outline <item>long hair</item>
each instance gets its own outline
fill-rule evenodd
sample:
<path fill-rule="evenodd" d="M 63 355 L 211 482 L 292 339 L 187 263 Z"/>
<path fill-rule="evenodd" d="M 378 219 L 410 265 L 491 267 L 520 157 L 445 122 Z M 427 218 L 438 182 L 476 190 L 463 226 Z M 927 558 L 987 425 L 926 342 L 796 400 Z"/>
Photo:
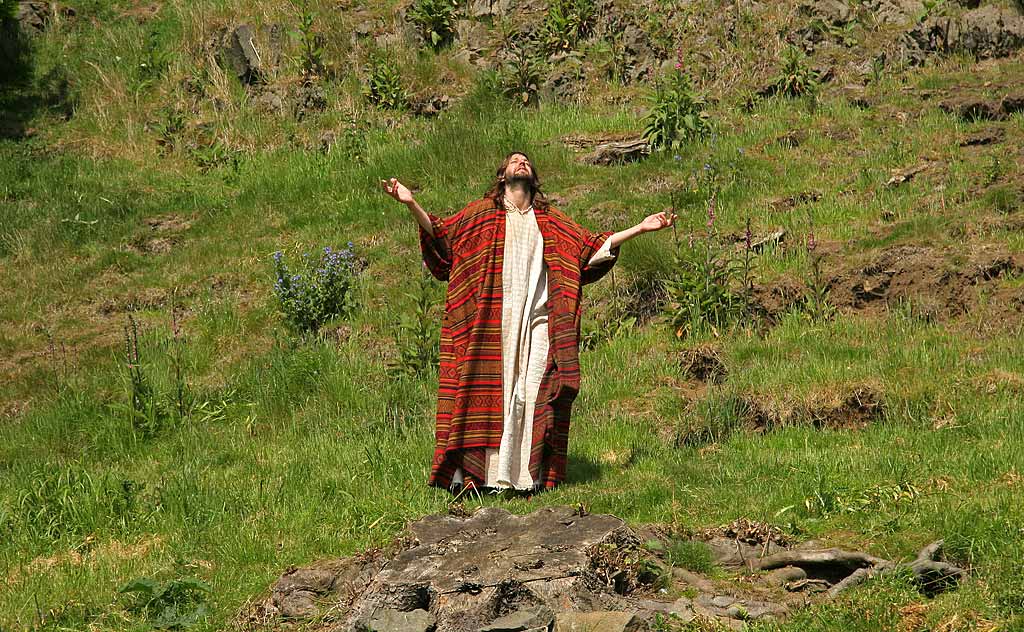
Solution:
<path fill-rule="evenodd" d="M 533 162 L 528 155 L 520 151 L 513 151 L 506 156 L 496 171 L 495 181 L 483 196 L 492 200 L 499 208 L 503 207 L 503 200 L 505 193 L 504 175 L 511 158 L 516 155 L 525 156 L 530 163 L 532 176 L 530 181 L 531 197 L 531 202 L 534 208 L 544 210 L 549 207 L 549 203 L 541 188 L 540 178 Z"/>

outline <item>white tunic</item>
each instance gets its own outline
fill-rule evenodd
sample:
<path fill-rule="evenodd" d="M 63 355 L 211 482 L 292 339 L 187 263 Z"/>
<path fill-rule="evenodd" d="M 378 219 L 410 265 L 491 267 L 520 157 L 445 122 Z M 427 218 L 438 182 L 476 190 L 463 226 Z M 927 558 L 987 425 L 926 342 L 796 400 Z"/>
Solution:
<path fill-rule="evenodd" d="M 546 367 L 549 346 L 547 301 L 548 297 L 547 269 L 543 259 L 543 238 L 537 223 L 533 207 L 521 210 L 505 197 L 506 225 L 503 260 L 502 343 L 504 421 L 502 437 L 498 448 L 491 448 L 486 451 L 486 486 L 497 488 L 531 489 L 535 483 L 528 470 L 533 436 L 533 418 L 541 383 Z M 590 265 L 613 259 L 608 239 L 603 246 L 589 261 Z M 461 484 L 463 477 L 460 469 L 452 480 Z"/>

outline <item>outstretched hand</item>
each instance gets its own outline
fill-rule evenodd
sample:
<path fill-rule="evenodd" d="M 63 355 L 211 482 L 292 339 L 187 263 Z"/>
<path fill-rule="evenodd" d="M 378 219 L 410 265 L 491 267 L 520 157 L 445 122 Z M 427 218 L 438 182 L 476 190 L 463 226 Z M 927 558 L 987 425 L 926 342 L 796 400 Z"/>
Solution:
<path fill-rule="evenodd" d="M 649 216 L 640 222 L 638 226 L 643 232 L 651 232 L 663 229 L 672 225 L 677 217 L 675 213 L 660 212 Z"/>
<path fill-rule="evenodd" d="M 394 178 L 388 180 L 381 180 L 380 182 L 383 189 L 386 193 L 396 200 L 407 205 L 413 203 L 414 199 L 411 191 L 404 185 Z"/>

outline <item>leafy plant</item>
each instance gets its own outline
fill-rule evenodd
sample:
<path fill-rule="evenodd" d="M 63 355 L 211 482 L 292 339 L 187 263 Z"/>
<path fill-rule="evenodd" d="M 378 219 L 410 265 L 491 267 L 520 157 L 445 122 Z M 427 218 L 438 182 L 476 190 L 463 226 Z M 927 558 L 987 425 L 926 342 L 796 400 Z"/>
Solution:
<path fill-rule="evenodd" d="M 835 314 L 835 307 L 830 303 L 828 284 L 822 270 L 822 262 L 823 256 L 817 249 L 816 238 L 812 228 L 808 236 L 806 245 L 811 267 L 807 280 L 807 292 L 804 303 L 804 310 L 811 320 L 818 322 L 827 320 Z"/>
<path fill-rule="evenodd" d="M 499 81 L 503 94 L 525 106 L 537 104 L 537 95 L 540 83 L 540 64 L 537 59 L 524 48 L 519 46 L 513 46 L 499 72 Z"/>
<path fill-rule="evenodd" d="M 439 49 L 451 43 L 456 33 L 456 16 L 457 2 L 453 0 L 415 0 L 408 12 L 408 18 L 417 28 L 424 41 L 435 50 Z"/>
<path fill-rule="evenodd" d="M 544 21 L 540 29 L 539 37 L 549 51 L 553 52 L 571 50 L 592 31 L 596 15 L 596 8 L 594 0 L 553 0 L 550 4 Z"/>
<path fill-rule="evenodd" d="M 165 75 L 173 58 L 173 54 L 164 44 L 165 34 L 161 29 L 155 28 L 149 31 L 143 46 L 142 59 L 137 67 L 138 77 L 138 89 L 143 90 L 153 85 Z"/>
<path fill-rule="evenodd" d="M 658 83 L 648 98 L 653 107 L 644 120 L 644 128 L 643 137 L 656 149 L 674 149 L 688 141 L 702 137 L 709 132 L 711 126 L 705 108 L 706 102 L 693 88 L 689 77 L 680 71 L 676 71 L 665 80 Z"/>
<path fill-rule="evenodd" d="M 7 19 L 14 19 L 17 14 L 19 4 L 18 0 L 0 0 L 0 21 Z"/>
<path fill-rule="evenodd" d="M 816 94 L 820 78 L 817 71 L 810 67 L 807 55 L 800 48 L 791 45 L 784 50 L 782 56 L 782 67 L 779 74 L 772 82 L 769 92 L 773 94 L 779 94 L 789 97 L 796 97 Z"/>
<path fill-rule="evenodd" d="M 384 54 L 375 53 L 371 55 L 367 71 L 367 81 L 363 91 L 364 95 L 368 100 L 379 108 L 393 110 L 405 110 L 408 106 L 408 95 L 402 83 L 400 74 L 393 60 Z"/>
<path fill-rule="evenodd" d="M 616 32 L 611 34 L 607 39 L 600 40 L 593 45 L 592 52 L 596 66 L 609 80 L 620 83 L 626 83 L 629 71 L 629 56 L 623 43 L 620 34 Z"/>
<path fill-rule="evenodd" d="M 162 582 L 143 576 L 129 582 L 119 589 L 121 594 L 130 595 L 132 600 L 126 608 L 129 612 L 141 615 L 156 629 L 178 629 L 191 627 L 199 622 L 207 613 L 206 598 L 212 591 L 209 585 L 195 578 L 176 579 Z"/>
<path fill-rule="evenodd" d="M 307 77 L 322 74 L 324 67 L 325 37 L 315 32 L 315 22 L 317 15 L 310 7 L 309 0 L 291 0 L 299 15 L 299 29 L 292 35 L 298 40 L 300 47 L 300 61 L 302 74 Z"/>
<path fill-rule="evenodd" d="M 331 319 L 350 315 L 355 306 L 354 294 L 357 272 L 353 244 L 349 242 L 348 247 L 338 252 L 326 246 L 317 258 L 307 253 L 303 254 L 299 270 L 294 272 L 285 261 L 283 252 L 275 252 L 273 257 L 276 280 L 273 288 L 280 310 L 289 326 L 300 335 L 315 333 Z"/>
<path fill-rule="evenodd" d="M 684 245 L 680 244 L 675 255 L 674 276 L 666 282 L 670 318 L 677 337 L 681 338 L 696 335 L 709 329 L 714 332 L 732 323 L 744 310 L 745 304 L 742 296 L 735 293 L 733 289 L 734 279 L 742 272 L 730 249 L 724 246 L 714 228 L 717 188 L 714 183 L 713 168 L 705 164 L 705 172 L 709 174 L 710 192 L 707 204 L 708 222 L 704 237 Z"/>
<path fill-rule="evenodd" d="M 404 316 L 400 325 L 399 344 L 399 360 L 389 368 L 393 373 L 403 373 L 411 375 L 422 375 L 437 368 L 439 360 L 439 347 L 438 332 L 432 313 L 432 307 L 435 303 L 434 289 L 431 276 L 424 270 L 420 276 L 415 293 L 406 294 L 413 302 L 413 310 L 411 316 Z"/>
<path fill-rule="evenodd" d="M 133 427 L 147 437 L 153 436 L 163 429 L 169 420 L 169 415 L 159 394 L 152 385 L 148 375 L 145 371 L 139 347 L 138 325 L 134 317 L 129 314 L 128 323 L 124 326 L 125 346 L 125 365 L 127 373 L 129 404 L 117 406 L 127 413 Z"/>

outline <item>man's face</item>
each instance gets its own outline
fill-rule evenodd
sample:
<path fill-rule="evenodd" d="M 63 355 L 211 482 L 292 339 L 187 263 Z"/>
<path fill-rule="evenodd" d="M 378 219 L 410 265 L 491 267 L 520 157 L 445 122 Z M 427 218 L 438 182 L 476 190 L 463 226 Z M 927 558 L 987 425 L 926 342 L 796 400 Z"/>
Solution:
<path fill-rule="evenodd" d="M 533 178 L 533 169 L 527 157 L 521 154 L 514 154 L 509 160 L 504 175 L 506 183 L 516 180 L 524 180 L 528 182 Z"/>

